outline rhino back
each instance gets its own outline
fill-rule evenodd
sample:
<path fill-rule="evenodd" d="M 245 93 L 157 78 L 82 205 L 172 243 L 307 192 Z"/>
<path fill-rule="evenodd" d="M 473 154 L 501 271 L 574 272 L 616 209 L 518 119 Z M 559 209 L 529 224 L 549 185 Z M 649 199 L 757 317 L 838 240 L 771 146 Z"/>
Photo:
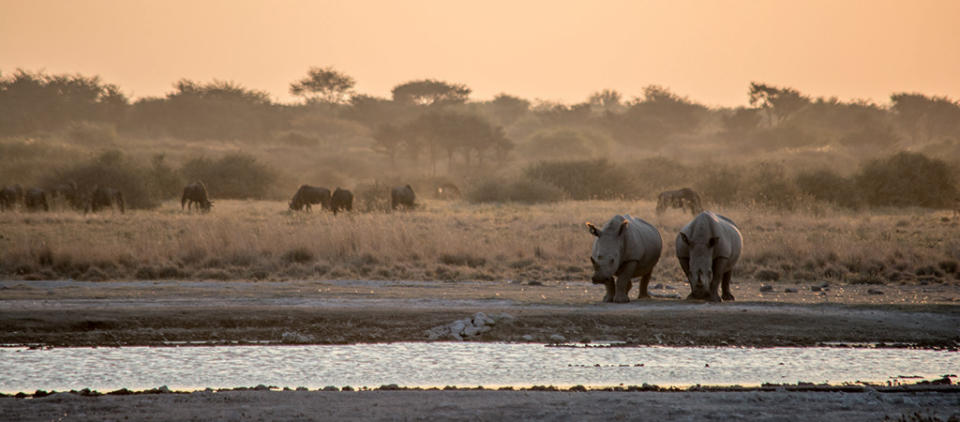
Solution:
<path fill-rule="evenodd" d="M 658 230 L 653 226 L 644 220 L 635 218 L 629 215 L 623 217 L 630 222 L 625 236 L 621 261 L 636 260 L 641 268 L 649 268 L 656 264 L 662 252 L 662 240 Z"/>

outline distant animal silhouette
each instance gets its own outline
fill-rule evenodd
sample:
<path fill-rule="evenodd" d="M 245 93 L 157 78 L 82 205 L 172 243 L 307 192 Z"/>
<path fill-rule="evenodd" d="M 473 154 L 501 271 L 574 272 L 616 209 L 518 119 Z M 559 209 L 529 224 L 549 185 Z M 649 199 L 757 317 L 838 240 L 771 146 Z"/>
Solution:
<path fill-rule="evenodd" d="M 64 205 L 68 205 L 75 209 L 83 209 L 83 205 L 82 196 L 78 184 L 74 181 L 70 181 L 70 182 L 58 184 L 51 191 L 51 198 L 54 203 L 59 203 L 61 207 Z"/>
<path fill-rule="evenodd" d="M 48 204 L 46 191 L 39 188 L 29 188 L 24 194 L 24 205 L 27 210 L 34 211 L 40 210 L 49 211 L 49 204 Z"/>
<path fill-rule="evenodd" d="M 689 188 L 681 188 L 683 189 L 661 192 L 658 196 L 658 200 L 656 208 L 657 214 L 662 214 L 668 208 L 687 208 L 693 216 L 702 212 L 702 205 L 700 196 L 696 192 Z"/>
<path fill-rule="evenodd" d="M 310 211 L 313 204 L 321 204 L 323 209 L 328 209 L 330 206 L 331 194 L 330 190 L 322 187 L 316 187 L 308 185 L 301 185 L 289 203 L 289 209 L 297 211 L 303 210 Z"/>
<path fill-rule="evenodd" d="M 193 207 L 198 208 L 204 212 L 209 212 L 213 204 L 208 198 L 207 190 L 205 186 L 201 181 L 198 181 L 187 185 L 184 189 L 181 199 L 181 209 L 183 209 L 186 204 L 187 211 Z"/>
<path fill-rule="evenodd" d="M 335 215 L 340 211 L 352 211 L 353 198 L 353 194 L 348 190 L 337 187 L 331 197 L 331 203 L 330 207 Z"/>
<path fill-rule="evenodd" d="M 122 192 L 113 188 L 97 186 L 94 189 L 92 193 L 88 208 L 92 212 L 97 212 L 105 208 L 111 208 L 115 206 L 119 209 L 121 213 L 125 213 L 125 205 Z"/>
<path fill-rule="evenodd" d="M 391 191 L 391 209 L 395 210 L 401 206 L 408 208 L 413 208 L 415 205 L 415 194 L 411 186 L 409 184 L 404 186 L 394 187 Z"/>
<path fill-rule="evenodd" d="M 461 193 L 458 187 L 452 183 L 447 182 L 439 184 L 436 188 L 435 194 L 437 199 L 456 199 L 461 197 Z"/>
<path fill-rule="evenodd" d="M 7 210 L 13 210 L 17 204 L 23 201 L 24 195 L 24 191 L 21 185 L 15 184 L 0 189 L 0 210 L 4 211 Z"/>

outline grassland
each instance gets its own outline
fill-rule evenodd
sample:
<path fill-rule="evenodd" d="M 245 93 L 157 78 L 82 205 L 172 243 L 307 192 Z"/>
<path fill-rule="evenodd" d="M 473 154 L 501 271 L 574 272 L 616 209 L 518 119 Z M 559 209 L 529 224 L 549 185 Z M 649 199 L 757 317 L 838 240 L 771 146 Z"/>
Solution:
<path fill-rule="evenodd" d="M 6 279 L 145 280 L 170 279 L 257 280 L 392 279 L 400 280 L 565 281 L 590 279 L 588 256 L 593 239 L 584 228 L 584 221 L 602 223 L 617 213 L 628 213 L 656 224 L 664 240 L 664 253 L 654 275 L 656 281 L 680 282 L 683 277 L 673 255 L 674 236 L 691 217 L 674 210 L 658 218 L 651 202 L 573 201 L 544 205 L 474 205 L 459 201 L 427 201 L 415 211 L 388 213 L 357 213 L 335 216 L 327 212 L 291 213 L 281 201 L 218 201 L 210 214 L 183 213 L 177 204 L 169 203 L 154 211 L 110 212 L 86 215 L 70 211 L 43 213 L 0 213 L 0 275 Z M 908 208 L 858 212 L 819 207 L 792 212 L 771 212 L 747 208 L 719 209 L 739 224 L 745 239 L 745 251 L 734 280 L 753 280 L 770 283 L 831 282 L 859 285 L 902 284 L 958 284 L 960 253 L 958 221 L 947 212 Z"/>

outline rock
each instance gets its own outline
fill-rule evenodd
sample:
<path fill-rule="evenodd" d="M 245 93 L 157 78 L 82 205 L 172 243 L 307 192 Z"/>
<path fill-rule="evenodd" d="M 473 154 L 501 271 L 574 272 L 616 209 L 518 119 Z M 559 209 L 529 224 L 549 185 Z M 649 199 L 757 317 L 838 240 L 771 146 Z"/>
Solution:
<path fill-rule="evenodd" d="M 795 288 L 787 288 L 783 291 L 786 293 L 796 293 L 799 291 Z"/>
<path fill-rule="evenodd" d="M 532 286 L 543 286 L 543 283 L 539 281 L 529 281 L 527 284 L 527 285 Z"/>
<path fill-rule="evenodd" d="M 340 391 L 339 388 L 338 388 L 334 386 L 326 386 L 321 390 L 324 391 Z"/>
<path fill-rule="evenodd" d="M 885 293 L 883 291 L 875 289 L 868 289 L 867 293 L 873 295 L 884 295 Z"/>
<path fill-rule="evenodd" d="M 663 289 L 665 288 L 663 284 L 661 283 L 659 283 L 655 285 L 649 288 L 653 289 Z"/>
<path fill-rule="evenodd" d="M 478 312 L 468 319 L 457 320 L 447 325 L 438 326 L 426 331 L 426 334 L 429 340 L 446 339 L 452 339 L 461 341 L 466 337 L 472 337 L 490 331 L 497 321 L 497 319 L 504 320 L 513 320 L 512 316 L 508 314 L 500 314 L 495 318 L 488 316 L 482 312 Z"/>
<path fill-rule="evenodd" d="M 464 328 L 462 332 L 462 335 L 468 337 L 476 336 L 476 335 L 480 334 L 480 327 L 475 326 L 471 325 Z"/>
<path fill-rule="evenodd" d="M 309 391 L 308 388 L 302 386 L 298 386 L 297 388 L 296 386 L 296 391 Z"/>
<path fill-rule="evenodd" d="M 822 289 L 820 286 L 811 286 L 811 291 L 815 292 L 819 292 L 823 290 Z"/>
<path fill-rule="evenodd" d="M 534 339 L 533 335 L 527 334 L 520 337 L 525 341 L 533 341 Z"/>
<path fill-rule="evenodd" d="M 762 285 L 759 290 L 762 292 L 771 292 L 774 290 L 773 286 L 767 285 Z"/>
<path fill-rule="evenodd" d="M 562 342 L 566 341 L 566 338 L 563 336 L 559 334 L 554 334 L 549 337 L 550 339 L 551 340 L 557 342 Z"/>
<path fill-rule="evenodd" d="M 346 386 L 342 387 L 341 391 L 354 391 L 354 389 L 350 386 Z"/>

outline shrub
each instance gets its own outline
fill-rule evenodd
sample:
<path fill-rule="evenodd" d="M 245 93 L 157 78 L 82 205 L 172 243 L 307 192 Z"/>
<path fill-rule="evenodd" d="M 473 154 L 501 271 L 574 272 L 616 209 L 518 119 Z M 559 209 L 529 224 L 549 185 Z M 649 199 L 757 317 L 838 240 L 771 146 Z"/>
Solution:
<path fill-rule="evenodd" d="M 543 158 L 584 157 L 606 156 L 612 141 L 605 137 L 597 134 L 571 129 L 557 129 L 537 132 L 526 142 L 519 146 L 520 152 L 525 155 Z"/>
<path fill-rule="evenodd" d="M 298 247 L 289 250 L 281 256 L 282 261 L 288 264 L 305 264 L 315 260 L 315 256 L 312 251 L 304 247 Z"/>
<path fill-rule="evenodd" d="M 115 125 L 107 123 L 102 123 L 83 121 L 73 122 L 66 128 L 65 132 L 66 138 L 75 143 L 87 146 L 111 146 L 117 143 L 118 137 Z"/>
<path fill-rule="evenodd" d="M 859 193 L 856 188 L 854 180 L 843 177 L 830 170 L 818 170 L 816 171 L 808 171 L 799 173 L 796 178 L 796 184 L 800 192 L 821 201 L 830 202 L 842 206 L 850 208 L 857 208 L 861 201 Z"/>
<path fill-rule="evenodd" d="M 95 186 L 110 187 L 122 191 L 126 207 L 144 209 L 153 208 L 159 205 L 160 189 L 157 182 L 149 170 L 126 159 L 120 151 L 112 150 L 104 153 L 90 161 L 56 171 L 45 179 L 41 185 L 48 186 L 53 186 L 63 183 L 76 182 L 83 196 L 87 197 L 91 193 Z"/>
<path fill-rule="evenodd" d="M 620 168 L 604 159 L 594 160 L 541 162 L 525 169 L 524 174 L 531 179 L 541 181 L 560 188 L 572 199 L 578 200 L 623 198 L 629 192 L 626 173 Z"/>
<path fill-rule="evenodd" d="M 705 200 L 715 203 L 725 205 L 736 202 L 739 198 L 742 175 L 741 169 L 729 166 L 713 165 L 707 165 L 701 176 L 702 178 L 695 184 L 696 190 L 700 192 Z"/>
<path fill-rule="evenodd" d="M 467 192 L 467 200 L 474 203 L 505 202 L 515 202 L 532 203 L 555 202 L 562 200 L 565 196 L 563 190 L 551 184 L 538 180 L 532 180 L 528 178 L 521 178 L 510 182 L 497 179 L 490 179 L 480 182 Z"/>
<path fill-rule="evenodd" d="M 919 206 L 936 208 L 950 206 L 957 195 L 957 190 L 953 182 L 950 170 L 946 162 L 938 159 L 932 159 L 918 153 L 901 152 L 886 158 L 874 160 L 866 164 L 856 178 L 856 184 L 868 204 L 876 206 Z"/>
<path fill-rule="evenodd" d="M 217 160 L 200 157 L 192 159 L 183 165 L 181 172 L 186 180 L 191 181 L 200 180 L 205 184 L 211 197 L 220 198 L 243 199 L 262 199 L 268 196 L 276 178 L 274 171 L 256 160 L 252 155 L 241 153 L 230 153 Z"/>
<path fill-rule="evenodd" d="M 357 207 L 360 211 L 388 211 L 391 207 L 391 189 L 389 186 L 377 183 L 372 184 L 361 184 L 356 186 L 354 190 Z"/>

